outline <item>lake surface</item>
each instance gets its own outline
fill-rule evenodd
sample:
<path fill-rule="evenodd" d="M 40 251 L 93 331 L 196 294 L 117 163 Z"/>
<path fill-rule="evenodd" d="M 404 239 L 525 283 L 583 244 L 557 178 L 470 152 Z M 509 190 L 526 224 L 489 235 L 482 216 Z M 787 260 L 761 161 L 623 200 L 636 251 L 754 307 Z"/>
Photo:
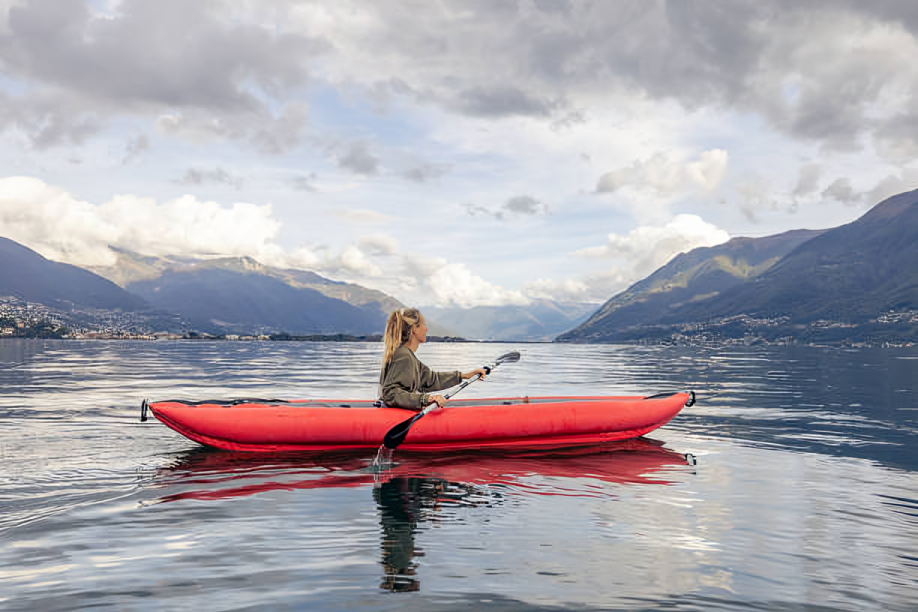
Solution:
<path fill-rule="evenodd" d="M 529 610 L 918 610 L 918 349 L 882 349 L 628 347 L 533 344 L 426 344 L 417 355 L 433 369 L 469 369 L 519 349 L 523 358 L 462 391 L 462 398 L 553 395 L 641 395 L 687 388 L 695 390 L 699 402 L 642 440 L 541 453 L 395 453 L 395 467 L 381 478 L 370 466 L 374 453 L 257 455 L 203 449 L 155 421 L 138 422 L 141 399 L 236 397 L 373 398 L 382 346 L 377 344 L 51 341 L 0 340 L 0 610 Z"/>

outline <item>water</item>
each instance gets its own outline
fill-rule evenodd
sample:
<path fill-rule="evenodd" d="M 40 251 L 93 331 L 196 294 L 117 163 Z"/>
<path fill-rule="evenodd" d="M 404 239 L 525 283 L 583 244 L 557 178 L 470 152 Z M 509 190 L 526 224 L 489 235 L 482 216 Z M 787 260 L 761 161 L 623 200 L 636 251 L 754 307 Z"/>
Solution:
<path fill-rule="evenodd" d="M 699 401 L 647 439 L 546 453 L 469 452 L 417 455 L 396 451 L 386 469 L 373 469 L 374 452 L 328 454 L 256 455 L 205 450 L 154 421 L 138 422 L 141 399 L 236 397 L 367 398 L 374 392 L 381 346 L 369 344 L 47 341 L 4 340 L 0 342 L 0 610 L 350 610 L 600 610 L 915 610 L 918 598 L 918 350 L 771 348 L 723 350 L 597 346 L 425 344 L 418 355 L 434 369 L 470 369 L 518 348 L 523 358 L 462 391 L 462 397 L 633 394 L 692 388 Z"/>

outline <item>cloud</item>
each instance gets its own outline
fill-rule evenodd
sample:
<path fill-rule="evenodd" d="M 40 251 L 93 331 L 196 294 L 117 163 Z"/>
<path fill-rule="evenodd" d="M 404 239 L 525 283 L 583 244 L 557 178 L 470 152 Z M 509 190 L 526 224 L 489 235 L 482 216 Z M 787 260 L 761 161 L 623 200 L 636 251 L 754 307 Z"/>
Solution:
<path fill-rule="evenodd" d="M 846 178 L 838 178 L 829 185 L 822 193 L 823 197 L 833 199 L 845 204 L 853 204 L 858 203 L 861 199 L 861 194 L 855 192 L 852 187 L 850 179 Z"/>
<path fill-rule="evenodd" d="M 918 146 L 914 104 L 918 96 L 918 20 L 909 2 L 782 2 L 678 3 L 655 0 L 627 5 L 583 1 L 479 3 L 458 0 L 393 6 L 377 3 L 312 4 L 283 0 L 266 3 L 236 3 L 223 0 L 189 3 L 178 0 L 124 0 L 110 5 L 80 1 L 37 0 L 26 3 L 3 2 L 0 17 L 1 71 L 19 93 L 0 102 L 4 124 L 27 132 L 36 147 L 78 141 L 118 116 L 150 118 L 168 114 L 180 118 L 181 129 L 170 133 L 184 137 L 201 134 L 247 140 L 264 151 L 286 151 L 301 140 L 305 109 L 290 101 L 307 99 L 307 88 L 317 83 L 344 91 L 377 92 L 471 117 L 492 120 L 522 117 L 557 125 L 628 97 L 662 105 L 676 105 L 689 112 L 709 108 L 721 113 L 756 117 L 770 128 L 829 149 L 853 149 L 875 139 L 877 149 L 902 158 Z"/>
<path fill-rule="evenodd" d="M 676 216 L 664 226 L 642 226 L 634 229 L 624 236 L 612 233 L 608 235 L 606 244 L 596 247 L 590 247 L 576 251 L 573 255 L 593 259 L 607 259 L 619 262 L 619 271 L 624 270 L 622 278 L 637 280 L 646 276 L 665 264 L 675 255 L 698 247 L 718 245 L 729 240 L 729 234 L 695 215 L 681 214 Z"/>
<path fill-rule="evenodd" d="M 347 145 L 342 150 L 335 153 L 335 160 L 339 167 L 360 175 L 369 176 L 376 175 L 379 170 L 380 160 L 370 152 L 367 143 L 363 142 L 355 142 Z"/>
<path fill-rule="evenodd" d="M 400 289 L 399 298 L 408 303 L 447 307 L 459 307 L 490 306 L 516 304 L 521 305 L 527 304 L 531 301 L 519 291 L 508 290 L 487 281 L 470 270 L 463 263 L 451 263 L 442 258 L 432 258 L 414 253 L 404 253 L 401 259 L 397 282 Z"/>
<path fill-rule="evenodd" d="M 479 117 L 494 118 L 503 118 L 517 116 L 551 118 L 557 110 L 567 107 L 563 100 L 551 99 L 505 84 L 491 84 L 484 86 L 477 86 L 457 92 L 457 94 L 441 101 L 448 107 L 462 114 Z"/>
<path fill-rule="evenodd" d="M 818 191 L 819 183 L 822 171 L 821 167 L 817 164 L 805 164 L 800 170 L 797 182 L 792 192 L 793 195 L 799 197 L 812 195 Z"/>
<path fill-rule="evenodd" d="M 360 276 L 380 276 L 384 272 L 374 263 L 373 263 L 361 249 L 355 246 L 350 246 L 345 248 L 339 256 L 322 262 L 320 269 L 335 274 L 342 274 Z"/>
<path fill-rule="evenodd" d="M 299 191 L 312 192 L 316 192 L 317 190 L 315 183 L 317 176 L 314 172 L 307 175 L 305 174 L 300 174 L 291 178 L 290 183 L 293 188 Z"/>
<path fill-rule="evenodd" d="M 257 150 L 267 154 L 282 154 L 294 148 L 302 139 L 307 125 L 308 113 L 305 104 L 292 102 L 281 108 L 279 112 L 266 108 L 255 108 L 245 114 L 229 113 L 217 113 L 195 109 L 188 109 L 180 112 L 172 111 L 159 115 L 155 121 L 156 128 L 163 134 L 188 140 L 197 143 L 204 143 L 225 140 L 248 140 Z"/>
<path fill-rule="evenodd" d="M 161 203 L 149 198 L 121 194 L 99 206 L 79 200 L 65 191 L 34 178 L 11 177 L 0 179 L 0 226 L 5 236 L 32 248 L 51 259 L 79 265 L 110 265 L 115 261 L 109 245 L 152 255 L 169 255 L 180 254 L 199 257 L 236 255 L 269 256 L 276 258 L 278 251 L 273 242 L 281 224 L 273 218 L 271 206 L 238 203 L 226 208 L 214 202 L 203 202 L 187 196 Z"/>
<path fill-rule="evenodd" d="M 905 167 L 897 174 L 890 174 L 879 181 L 871 188 L 865 191 L 859 191 L 854 188 L 850 179 L 844 177 L 836 179 L 822 192 L 823 197 L 834 200 L 849 206 L 853 206 L 865 204 L 871 207 L 894 195 L 918 188 L 918 167 Z"/>
<path fill-rule="evenodd" d="M 399 254 L 398 240 L 381 234 L 365 236 L 335 254 L 325 247 L 312 248 L 301 246 L 291 250 L 284 249 L 274 241 L 282 225 L 274 218 L 271 206 L 237 203 L 228 207 L 187 196 L 160 203 L 152 199 L 122 194 L 98 205 L 79 200 L 63 190 L 29 177 L 0 178 L 0 225 L 4 236 L 30 247 L 50 259 L 82 266 L 104 266 L 115 264 L 115 256 L 108 246 L 118 247 L 152 256 L 184 256 L 204 258 L 223 256 L 250 256 L 267 265 L 285 268 L 309 269 L 331 277 L 369 278 L 384 274 L 374 258 Z"/>
<path fill-rule="evenodd" d="M 128 138 L 125 147 L 124 157 L 122 160 L 122 164 L 127 164 L 137 159 L 150 149 L 149 138 L 144 134 L 138 134 Z"/>
<path fill-rule="evenodd" d="M 906 191 L 910 191 L 918 188 L 918 167 L 905 168 L 897 175 L 890 175 L 879 181 L 877 185 L 865 195 L 870 207 L 892 196 Z"/>
<path fill-rule="evenodd" d="M 374 235 L 364 236 L 357 241 L 357 246 L 362 250 L 366 251 L 375 256 L 390 256 L 398 254 L 400 250 L 399 240 L 383 234 L 372 234 Z"/>
<path fill-rule="evenodd" d="M 573 256 L 612 263 L 610 267 L 574 278 L 560 280 L 548 279 L 539 279 L 523 286 L 522 292 L 527 298 L 597 303 L 606 301 L 635 282 L 646 277 L 664 265 L 676 255 L 699 247 L 712 246 L 728 241 L 730 236 L 724 231 L 694 215 L 676 215 L 664 226 L 642 226 L 630 231 L 627 235 L 609 234 L 605 245 L 574 251 Z"/>
<path fill-rule="evenodd" d="M 175 182 L 181 185 L 192 186 L 197 186 L 209 183 L 225 184 L 237 190 L 241 189 L 243 183 L 242 179 L 231 175 L 224 170 L 219 168 L 211 170 L 200 170 L 192 168 L 187 170 L 184 176 Z"/>
<path fill-rule="evenodd" d="M 0 45 L 4 50 L 1 68 L 6 78 L 29 84 L 18 97 L 8 97 L 4 106 L 18 111 L 7 118 L 7 124 L 22 130 L 37 147 L 74 141 L 81 125 L 96 131 L 114 115 L 152 118 L 167 112 L 182 118 L 182 135 L 203 129 L 209 123 L 233 124 L 232 128 L 211 131 L 230 138 L 248 138 L 262 150 L 281 150 L 300 134 L 293 126 L 303 119 L 300 105 L 289 105 L 278 113 L 289 93 L 308 82 L 307 59 L 322 55 L 329 47 L 320 37 L 308 37 L 290 31 L 281 33 L 260 23 L 257 16 L 227 9 L 222 2 L 200 2 L 190 6 L 180 1 L 124 0 L 114 11 L 102 15 L 91 3 L 74 0 L 63 5 L 47 0 L 15 4 L 1 14 Z"/>
<path fill-rule="evenodd" d="M 30 146 L 38 150 L 45 150 L 62 145 L 81 145 L 102 131 L 104 122 L 89 106 L 79 99 L 66 100 L 52 94 L 44 93 L 36 93 L 26 97 L 16 97 L 7 95 L 0 89 L 0 130 L 12 129 L 26 135 Z"/>
<path fill-rule="evenodd" d="M 596 187 L 596 193 L 614 192 L 626 187 L 650 191 L 665 196 L 688 190 L 701 190 L 710 192 L 717 187 L 725 174 L 728 162 L 728 155 L 726 151 L 717 149 L 703 152 L 695 161 L 685 162 L 667 153 L 658 153 L 645 160 L 637 160 L 630 166 L 605 173 L 600 178 Z"/>
<path fill-rule="evenodd" d="M 396 220 L 396 217 L 368 209 L 356 209 L 352 210 L 335 210 L 334 214 L 343 219 L 353 224 L 369 226 L 387 224 Z"/>
<path fill-rule="evenodd" d="M 584 302 L 593 301 L 591 287 L 589 283 L 583 280 L 569 279 L 558 281 L 551 279 L 538 279 L 533 282 L 524 285 L 522 291 L 526 296 L 532 299 L 547 299 L 559 301 Z M 608 293 L 603 293 L 605 300 L 609 297 Z"/>
<path fill-rule="evenodd" d="M 419 183 L 425 183 L 434 180 L 450 171 L 450 165 L 446 164 L 422 164 L 411 168 L 403 172 L 404 177 L 412 181 Z"/>
<path fill-rule="evenodd" d="M 489 209 L 481 206 L 477 206 L 469 204 L 464 205 L 469 215 L 473 216 L 484 215 L 492 216 L 500 220 L 510 217 L 534 216 L 549 213 L 549 207 L 533 197 L 526 195 L 515 196 L 510 198 L 495 209 Z"/>

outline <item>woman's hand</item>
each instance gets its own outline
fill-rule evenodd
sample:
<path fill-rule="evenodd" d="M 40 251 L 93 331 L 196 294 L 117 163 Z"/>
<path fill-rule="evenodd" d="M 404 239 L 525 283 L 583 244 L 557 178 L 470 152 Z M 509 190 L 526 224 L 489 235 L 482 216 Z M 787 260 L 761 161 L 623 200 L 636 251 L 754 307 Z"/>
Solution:
<path fill-rule="evenodd" d="M 476 374 L 480 374 L 480 379 L 484 379 L 486 375 L 486 371 L 482 368 L 477 369 L 466 373 L 461 374 L 462 379 L 469 379 L 476 375 Z"/>
<path fill-rule="evenodd" d="M 439 408 L 445 407 L 446 399 L 441 395 L 428 395 L 428 406 L 431 403 L 436 403 Z"/>

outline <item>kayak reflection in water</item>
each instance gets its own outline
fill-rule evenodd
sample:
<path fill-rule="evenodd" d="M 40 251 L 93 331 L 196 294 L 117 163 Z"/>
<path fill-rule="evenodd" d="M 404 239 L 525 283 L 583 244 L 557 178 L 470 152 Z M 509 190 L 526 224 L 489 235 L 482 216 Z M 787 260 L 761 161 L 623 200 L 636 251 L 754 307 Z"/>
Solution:
<path fill-rule="evenodd" d="M 388 319 L 384 336 L 385 349 L 381 367 L 379 395 L 385 405 L 419 411 L 434 402 L 440 407 L 444 406 L 446 400 L 442 395 L 430 393 L 457 385 L 463 380 L 478 375 L 484 380 L 486 373 L 484 369 L 480 368 L 464 373 L 459 371 L 449 372 L 434 372 L 418 360 L 415 353 L 419 345 L 426 342 L 428 329 L 424 318 L 417 308 L 405 308 L 391 312 Z"/>
<path fill-rule="evenodd" d="M 485 496 L 478 486 L 454 483 L 438 478 L 410 477 L 394 477 L 373 488 L 373 495 L 379 509 L 382 532 L 382 562 L 384 573 L 380 588 L 393 592 L 407 592 L 420 590 L 420 580 L 416 578 L 418 565 L 416 558 L 424 556 L 423 550 L 416 545 L 415 536 L 421 522 L 438 522 L 436 515 L 444 504 L 479 505 L 490 506 L 502 496 L 488 490 Z"/>

